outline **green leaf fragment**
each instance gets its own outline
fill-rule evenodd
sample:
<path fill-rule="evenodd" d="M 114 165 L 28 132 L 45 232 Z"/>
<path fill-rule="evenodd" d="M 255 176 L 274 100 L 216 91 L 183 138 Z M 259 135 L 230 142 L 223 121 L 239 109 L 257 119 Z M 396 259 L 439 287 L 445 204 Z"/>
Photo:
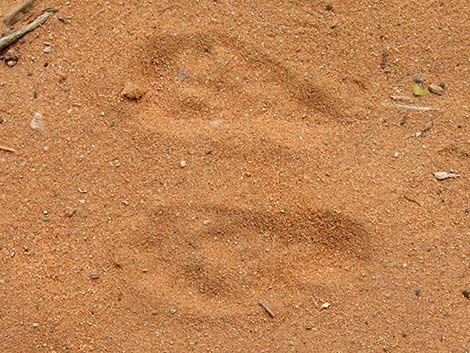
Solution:
<path fill-rule="evenodd" d="M 424 88 L 417 84 L 413 84 L 412 90 L 413 94 L 413 95 L 418 96 L 426 96 L 428 93 L 428 91 L 424 89 Z"/>

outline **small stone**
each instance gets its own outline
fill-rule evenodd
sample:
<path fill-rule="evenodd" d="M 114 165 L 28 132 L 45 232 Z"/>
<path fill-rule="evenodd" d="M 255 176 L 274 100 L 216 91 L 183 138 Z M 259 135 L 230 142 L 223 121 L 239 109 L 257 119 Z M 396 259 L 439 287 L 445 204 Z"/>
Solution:
<path fill-rule="evenodd" d="M 44 125 L 42 117 L 42 114 L 38 112 L 36 112 L 33 117 L 32 122 L 31 120 L 30 126 L 33 130 L 39 132 L 43 132 L 44 130 Z"/>
<path fill-rule="evenodd" d="M 394 154 L 394 158 L 398 158 L 399 156 L 399 152 L 396 151 Z"/>
<path fill-rule="evenodd" d="M 65 210 L 65 215 L 70 218 L 71 217 L 76 213 L 76 209 L 71 207 L 66 207 Z"/>
<path fill-rule="evenodd" d="M 149 270 L 145 268 L 143 269 L 142 270 L 143 273 L 147 273 L 148 271 Z"/>
<path fill-rule="evenodd" d="M 79 193 L 85 194 L 88 193 L 88 190 L 84 188 L 78 188 Z"/>
<path fill-rule="evenodd" d="M 417 296 L 421 296 L 423 293 L 424 292 L 420 289 L 416 289 L 415 291 L 415 295 Z"/>
<path fill-rule="evenodd" d="M 6 62 L 7 66 L 12 67 L 16 65 L 17 63 L 17 61 L 11 60 L 7 61 Z"/>
<path fill-rule="evenodd" d="M 33 328 L 38 328 L 39 327 L 39 323 L 34 323 L 32 324 Z"/>
<path fill-rule="evenodd" d="M 424 82 L 424 78 L 421 76 L 417 75 L 412 78 L 413 83 L 418 84 L 422 84 Z"/>
<path fill-rule="evenodd" d="M 130 100 L 137 100 L 141 99 L 145 92 L 141 87 L 136 84 L 131 82 L 127 82 L 124 87 L 121 93 L 122 96 Z"/>
<path fill-rule="evenodd" d="M 332 305 L 331 304 L 326 302 L 327 303 L 323 303 L 321 306 L 321 310 L 325 310 L 330 309 L 328 308 Z"/>
<path fill-rule="evenodd" d="M 209 126 L 212 128 L 217 128 L 221 125 L 221 121 L 219 120 L 213 120 L 209 121 Z"/>
<path fill-rule="evenodd" d="M 407 121 L 408 121 L 408 117 L 407 116 L 403 116 L 400 121 L 399 123 L 401 127 L 402 126 L 406 125 Z"/>
<path fill-rule="evenodd" d="M 11 61 L 18 61 L 19 57 L 19 53 L 14 49 L 11 49 L 7 51 L 4 57 L 4 59 L 6 62 Z"/>
<path fill-rule="evenodd" d="M 433 84 L 430 84 L 428 88 L 431 93 L 438 95 L 442 95 L 444 94 L 444 90 L 440 85 L 432 83 Z"/>
<path fill-rule="evenodd" d="M 187 73 L 183 72 L 179 72 L 177 76 L 179 80 L 183 81 L 188 78 L 189 78 L 189 75 Z"/>
<path fill-rule="evenodd" d="M 181 168 L 185 168 L 187 166 L 187 162 L 185 160 L 181 160 L 180 162 L 180 166 Z"/>
<path fill-rule="evenodd" d="M 48 215 L 49 211 L 48 213 L 48 210 L 43 210 L 43 214 L 46 215 Z"/>
<path fill-rule="evenodd" d="M 43 50 L 43 52 L 47 54 L 52 52 L 52 46 L 50 45 L 46 45 Z"/>
<path fill-rule="evenodd" d="M 171 310 L 170 308 L 170 313 L 172 314 L 176 314 L 177 310 L 176 312 L 176 309 L 172 308 Z"/>
<path fill-rule="evenodd" d="M 470 299 L 470 289 L 466 289 L 462 291 L 463 296 L 468 299 Z"/>
<path fill-rule="evenodd" d="M 96 280 L 100 278 L 100 274 L 98 273 L 91 273 L 90 272 L 89 277 L 92 280 Z"/>
<path fill-rule="evenodd" d="M 207 220 L 203 220 L 203 225 L 207 225 L 206 226 L 210 224 L 210 221 L 206 219 Z"/>
<path fill-rule="evenodd" d="M 4 122 L 5 121 L 3 117 L 0 117 L 0 124 Z"/>
<path fill-rule="evenodd" d="M 330 11 L 334 10 L 333 9 L 333 5 L 332 4 L 328 4 L 325 6 L 325 10 Z"/>

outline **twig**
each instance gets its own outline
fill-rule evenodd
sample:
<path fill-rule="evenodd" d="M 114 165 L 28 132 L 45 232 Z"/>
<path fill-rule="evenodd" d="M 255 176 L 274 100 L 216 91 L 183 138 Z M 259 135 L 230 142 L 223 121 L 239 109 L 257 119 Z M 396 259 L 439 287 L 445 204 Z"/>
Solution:
<path fill-rule="evenodd" d="M 268 316 L 275 317 L 275 315 L 273 311 L 262 301 L 259 301 L 258 304 L 270 315 Z"/>
<path fill-rule="evenodd" d="M 8 152 L 14 153 L 17 151 L 14 149 L 6 146 L 0 145 L 0 150 L 2 150 Z"/>
<path fill-rule="evenodd" d="M 397 104 L 391 104 L 387 106 L 389 106 L 398 108 L 406 110 L 419 111 L 436 111 L 439 110 L 435 108 L 430 106 L 417 106 L 413 105 Z"/>
<path fill-rule="evenodd" d="M 403 195 L 403 198 L 408 201 L 416 204 L 421 207 L 423 206 L 417 201 L 408 197 L 409 196 Z"/>
<path fill-rule="evenodd" d="M 39 27 L 46 22 L 51 15 L 58 11 L 55 9 L 47 9 L 38 17 L 34 21 L 22 28 L 15 32 L 4 37 L 0 38 L 0 50 L 2 50 L 6 47 L 14 43 L 28 33 L 34 30 Z"/>
<path fill-rule="evenodd" d="M 388 52 L 385 48 L 382 53 L 382 57 L 381 61 L 380 66 L 381 69 L 385 69 L 386 66 L 389 53 Z"/>
<path fill-rule="evenodd" d="M 413 100 L 413 98 L 407 96 L 401 95 L 391 95 L 390 98 L 395 101 L 403 101 L 412 102 Z"/>
<path fill-rule="evenodd" d="M 8 27 L 10 27 L 23 18 L 27 13 L 31 11 L 34 5 L 35 1 L 36 0 L 27 0 L 20 3 L 18 4 L 5 15 L 3 22 Z"/>

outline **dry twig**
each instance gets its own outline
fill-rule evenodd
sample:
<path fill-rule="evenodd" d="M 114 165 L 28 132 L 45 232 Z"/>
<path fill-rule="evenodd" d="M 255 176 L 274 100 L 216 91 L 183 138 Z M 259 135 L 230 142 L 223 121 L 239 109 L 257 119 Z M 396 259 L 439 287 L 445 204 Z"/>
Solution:
<path fill-rule="evenodd" d="M 14 149 L 6 146 L 0 145 L 0 150 L 2 150 L 8 152 L 14 153 L 17 151 Z"/>
<path fill-rule="evenodd" d="M 273 311 L 262 301 L 259 301 L 258 304 L 270 315 L 268 316 L 275 317 L 275 315 Z"/>
<path fill-rule="evenodd" d="M 34 30 L 39 27 L 46 22 L 51 15 L 58 11 L 55 9 L 47 9 L 38 17 L 34 21 L 22 28 L 17 31 L 5 36 L 0 39 L 0 50 L 2 50 L 8 46 L 14 43 L 28 33 Z"/>

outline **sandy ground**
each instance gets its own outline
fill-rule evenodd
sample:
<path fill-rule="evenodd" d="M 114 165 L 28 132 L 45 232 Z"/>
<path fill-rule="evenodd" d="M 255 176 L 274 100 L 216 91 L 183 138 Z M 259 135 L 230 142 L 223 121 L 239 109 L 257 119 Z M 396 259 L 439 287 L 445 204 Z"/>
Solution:
<path fill-rule="evenodd" d="M 470 287 L 470 5 L 467 0 L 371 1 L 139 1 L 43 0 L 14 28 L 20 28 L 50 6 L 59 10 L 47 23 L 13 46 L 21 56 L 13 68 L 0 61 L 0 144 L 16 149 L 16 154 L 0 150 L 0 353 L 57 352 L 468 352 L 470 348 L 470 301 L 461 292 Z M 415 74 L 429 83 L 445 83 L 444 94 L 413 98 L 411 89 Z M 406 104 L 435 107 L 435 112 L 408 111 L 392 106 L 391 94 L 412 97 Z M 29 125 L 35 112 L 42 113 L 45 132 L 33 131 Z M 144 96 L 132 101 L 121 94 L 126 83 Z M 460 178 L 437 181 L 432 174 L 441 171 L 460 173 Z M 14 6 L 14 0 L 0 2 L 0 14 Z M 415 136 L 432 120 L 432 128 L 421 137 Z M 274 314 L 273 318 L 259 304 L 261 300 Z M 47 42 L 53 50 L 43 53 Z"/>

